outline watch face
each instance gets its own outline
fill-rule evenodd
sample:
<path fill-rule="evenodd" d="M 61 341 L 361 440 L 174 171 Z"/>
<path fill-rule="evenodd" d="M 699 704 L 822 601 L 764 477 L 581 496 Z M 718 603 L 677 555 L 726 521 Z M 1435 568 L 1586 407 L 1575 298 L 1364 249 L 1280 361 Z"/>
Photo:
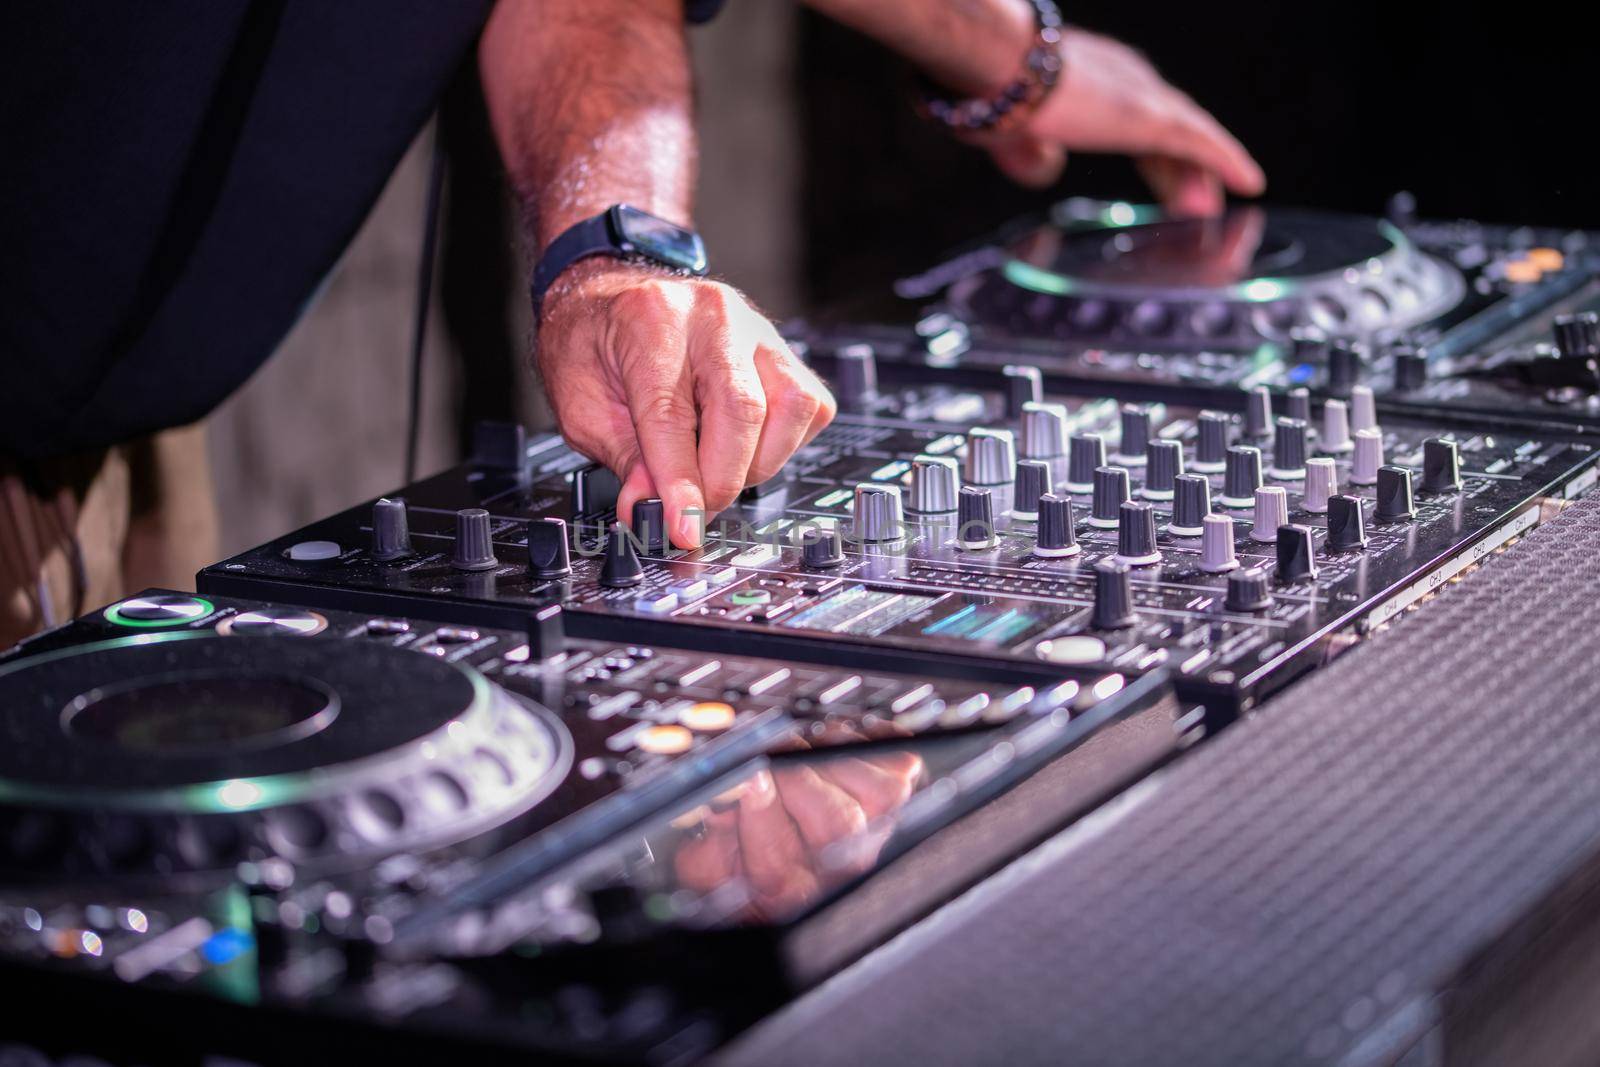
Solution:
<path fill-rule="evenodd" d="M 695 273 L 704 273 L 707 268 L 707 259 L 704 246 L 698 234 L 627 205 L 619 205 L 612 211 L 620 239 L 636 251 L 672 267 Z"/>

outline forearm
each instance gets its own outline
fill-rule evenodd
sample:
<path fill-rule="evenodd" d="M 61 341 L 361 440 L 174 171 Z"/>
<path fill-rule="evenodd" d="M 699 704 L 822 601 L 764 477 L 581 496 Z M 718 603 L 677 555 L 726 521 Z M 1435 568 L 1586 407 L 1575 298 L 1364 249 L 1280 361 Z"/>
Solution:
<path fill-rule="evenodd" d="M 820 13 L 882 43 L 904 57 L 935 82 L 958 94 L 988 96 L 1014 79 L 1035 35 L 1031 6 L 1022 0 L 805 0 Z"/>
<path fill-rule="evenodd" d="M 492 124 L 511 180 L 524 208 L 528 235 L 540 251 L 570 225 L 623 201 L 673 221 L 690 224 L 696 159 L 692 109 L 692 82 L 680 0 L 500 0 L 490 18 L 480 45 L 480 67 Z"/>

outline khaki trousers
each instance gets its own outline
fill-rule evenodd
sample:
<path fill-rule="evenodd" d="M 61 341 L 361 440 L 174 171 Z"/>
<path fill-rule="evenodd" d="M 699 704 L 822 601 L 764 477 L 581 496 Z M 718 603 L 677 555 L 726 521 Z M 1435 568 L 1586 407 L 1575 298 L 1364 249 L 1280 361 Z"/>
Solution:
<path fill-rule="evenodd" d="M 195 424 L 111 448 L 27 464 L 0 456 L 0 649 L 31 634 L 150 586 L 192 590 L 195 572 L 217 558 L 217 516 L 203 424 Z"/>

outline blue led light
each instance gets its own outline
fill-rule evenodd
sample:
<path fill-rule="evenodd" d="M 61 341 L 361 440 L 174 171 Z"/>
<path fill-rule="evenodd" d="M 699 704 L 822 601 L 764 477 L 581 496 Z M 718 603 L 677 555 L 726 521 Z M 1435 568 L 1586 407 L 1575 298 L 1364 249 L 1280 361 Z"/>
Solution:
<path fill-rule="evenodd" d="M 1288 381 L 1293 385 L 1301 385 L 1310 381 L 1315 372 L 1313 367 L 1309 364 L 1302 363 L 1291 368 L 1288 372 Z"/>
<path fill-rule="evenodd" d="M 254 942 L 252 933 L 236 927 L 226 927 L 215 933 L 202 944 L 199 951 L 202 957 L 212 965 L 225 965 L 253 948 Z"/>

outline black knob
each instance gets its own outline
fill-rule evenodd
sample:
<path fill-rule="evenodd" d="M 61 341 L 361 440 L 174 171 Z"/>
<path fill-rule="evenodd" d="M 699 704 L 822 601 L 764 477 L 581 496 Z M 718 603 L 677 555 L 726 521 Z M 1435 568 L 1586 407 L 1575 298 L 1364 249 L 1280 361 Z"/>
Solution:
<path fill-rule="evenodd" d="M 1277 575 L 1280 581 L 1290 583 L 1315 577 L 1317 570 L 1314 558 L 1314 546 L 1312 528 L 1298 524 L 1285 524 L 1279 528 L 1276 542 L 1277 548 Z"/>
<path fill-rule="evenodd" d="M 498 561 L 494 555 L 491 537 L 491 518 L 486 510 L 479 508 L 460 509 L 456 514 L 456 535 L 452 566 L 456 569 L 470 571 L 488 570 L 498 566 Z"/>
<path fill-rule="evenodd" d="M 1120 438 L 1117 454 L 1124 463 L 1140 463 L 1144 461 L 1151 430 L 1151 410 L 1147 405 L 1125 404 L 1120 410 Z"/>
<path fill-rule="evenodd" d="M 1300 419 L 1281 417 L 1275 421 L 1273 473 L 1276 478 L 1299 478 L 1304 476 L 1306 462 L 1308 431 L 1306 422 Z"/>
<path fill-rule="evenodd" d="M 1235 507 L 1253 507 L 1255 490 L 1263 484 L 1260 449 L 1250 446 L 1233 446 L 1227 450 L 1224 482 L 1223 503 Z"/>
<path fill-rule="evenodd" d="M 530 521 L 527 525 L 528 570 L 532 576 L 544 579 L 558 579 L 570 574 L 570 560 L 567 523 L 559 518 L 546 518 Z"/>
<path fill-rule="evenodd" d="M 1175 490 L 1176 477 L 1183 473 L 1183 455 L 1181 443 L 1168 440 L 1151 440 L 1146 449 L 1146 469 L 1144 495 L 1151 499 L 1171 499 Z"/>
<path fill-rule="evenodd" d="M 593 464 L 575 471 L 572 480 L 572 498 L 573 514 L 575 518 L 598 515 L 610 511 L 615 507 L 620 488 L 620 482 L 615 474 L 603 466 Z"/>
<path fill-rule="evenodd" d="M 561 603 L 551 603 L 538 608 L 528 615 L 526 631 L 530 661 L 542 661 L 550 659 L 564 651 L 565 643 L 564 612 Z"/>
<path fill-rule="evenodd" d="M 813 526 L 806 529 L 802 544 L 802 562 L 807 568 L 824 569 L 839 565 L 843 559 L 841 533 L 836 526 L 830 524 L 822 527 Z"/>
<path fill-rule="evenodd" d="M 471 459 L 475 466 L 501 470 L 520 471 L 527 462 L 526 432 L 520 424 L 512 422 L 481 420 L 472 425 L 472 442 Z"/>
<path fill-rule="evenodd" d="M 1389 465 L 1378 468 L 1375 493 L 1377 502 L 1375 512 L 1377 518 L 1385 520 L 1407 520 L 1414 516 L 1414 506 L 1411 471 L 1407 468 Z"/>
<path fill-rule="evenodd" d="M 1271 394 L 1265 386 L 1257 386 L 1248 392 L 1244 424 L 1244 433 L 1246 437 L 1255 440 L 1263 440 L 1272 434 L 1272 413 Z"/>
<path fill-rule="evenodd" d="M 1122 503 L 1129 499 L 1129 472 L 1124 468 L 1106 466 L 1094 471 L 1092 506 L 1090 524 L 1109 529 L 1117 526 Z"/>
<path fill-rule="evenodd" d="M 835 354 L 834 392 L 840 409 L 851 412 L 870 410 L 878 394 L 878 386 L 875 353 L 868 344 L 851 344 L 840 347 Z"/>
<path fill-rule="evenodd" d="M 1422 487 L 1424 491 L 1441 493 L 1458 491 L 1461 486 L 1459 448 L 1454 440 L 1446 438 L 1428 438 L 1423 443 L 1423 472 Z"/>
<path fill-rule="evenodd" d="M 1121 629 L 1133 625 L 1135 620 L 1129 567 L 1123 563 L 1109 559 L 1100 561 L 1095 567 L 1095 597 L 1091 617 L 1091 626 L 1100 629 Z"/>
<path fill-rule="evenodd" d="M 665 516 L 663 502 L 657 498 L 647 498 L 636 501 L 633 507 L 631 527 L 635 537 L 645 553 L 649 555 L 661 555 L 666 551 Z"/>
<path fill-rule="evenodd" d="M 1328 390 L 1333 396 L 1348 397 L 1352 388 L 1360 381 L 1362 365 L 1361 353 L 1358 347 L 1351 341 L 1340 339 L 1332 342 L 1328 348 L 1327 381 Z"/>
<path fill-rule="evenodd" d="M 1414 346 L 1406 344 L 1398 344 L 1390 348 L 1395 390 L 1401 392 L 1411 392 L 1420 389 L 1426 385 L 1428 374 L 1427 356 Z"/>
<path fill-rule="evenodd" d="M 1237 612 L 1254 612 L 1269 609 L 1272 604 L 1267 574 L 1257 568 L 1232 571 L 1228 576 L 1224 604 L 1225 610 Z"/>
<path fill-rule="evenodd" d="M 1037 516 L 1040 498 L 1051 490 L 1051 468 L 1049 463 L 1041 460 L 1022 460 L 1017 463 L 1014 485 L 1013 514 L 1025 520 Z"/>
<path fill-rule="evenodd" d="M 1007 418 L 1020 419 L 1025 404 L 1041 402 L 1043 397 L 1041 373 L 1037 367 L 1024 365 L 1006 365 L 1002 372 L 1005 379 Z"/>
<path fill-rule="evenodd" d="M 1169 525 L 1169 532 L 1176 536 L 1197 537 L 1202 535 L 1202 526 L 1205 516 L 1211 512 L 1209 480 L 1203 475 L 1181 475 L 1176 480 L 1172 520 Z"/>
<path fill-rule="evenodd" d="M 619 521 L 611 525 L 603 556 L 599 583 L 606 588 L 626 588 L 639 585 L 643 578 L 643 570 L 631 535 Z"/>
<path fill-rule="evenodd" d="M 1592 311 L 1557 316 L 1553 325 L 1555 345 L 1560 358 L 1585 359 L 1600 357 L 1600 315 Z"/>
<path fill-rule="evenodd" d="M 1198 418 L 1198 436 L 1195 466 L 1197 470 L 1213 471 L 1222 469 L 1228 447 L 1228 435 L 1230 420 L 1227 415 L 1215 412 L 1201 412 Z"/>
<path fill-rule="evenodd" d="M 1152 505 L 1146 502 L 1126 501 L 1119 507 L 1118 544 L 1117 559 L 1133 566 L 1148 565 L 1160 562 L 1161 556 L 1156 544 L 1156 532 L 1155 513 Z"/>
<path fill-rule="evenodd" d="M 1363 504 L 1361 498 L 1350 495 L 1338 494 L 1329 497 L 1327 510 L 1328 532 L 1325 547 L 1330 551 L 1346 551 L 1364 548 L 1367 542 L 1365 531 Z"/>
<path fill-rule="evenodd" d="M 1068 497 L 1046 494 L 1040 498 L 1035 554 L 1045 558 L 1075 555 L 1079 550 L 1075 536 L 1075 522 L 1072 503 Z"/>
<path fill-rule="evenodd" d="M 1305 387 L 1297 387 L 1289 391 L 1286 397 L 1286 413 L 1289 418 L 1296 419 L 1309 424 L 1311 417 L 1310 393 Z"/>
<path fill-rule="evenodd" d="M 1069 440 L 1068 484 L 1072 487 L 1091 487 L 1094 481 L 1094 472 L 1107 464 L 1104 439 L 1096 434 L 1075 434 Z"/>
<path fill-rule="evenodd" d="M 995 529 L 992 491 L 986 486 L 963 486 L 958 495 L 957 536 L 962 548 L 977 551 L 993 548 L 998 540 Z"/>
<path fill-rule="evenodd" d="M 407 510 L 404 501 L 399 499 L 381 498 L 374 504 L 372 519 L 372 540 L 371 555 L 375 560 L 386 562 L 410 556 L 413 552 L 410 539 Z"/>
<path fill-rule="evenodd" d="M 1313 327 L 1295 327 L 1290 332 L 1292 352 L 1297 363 L 1315 366 L 1326 362 L 1329 346 L 1329 340 L 1326 334 Z"/>

